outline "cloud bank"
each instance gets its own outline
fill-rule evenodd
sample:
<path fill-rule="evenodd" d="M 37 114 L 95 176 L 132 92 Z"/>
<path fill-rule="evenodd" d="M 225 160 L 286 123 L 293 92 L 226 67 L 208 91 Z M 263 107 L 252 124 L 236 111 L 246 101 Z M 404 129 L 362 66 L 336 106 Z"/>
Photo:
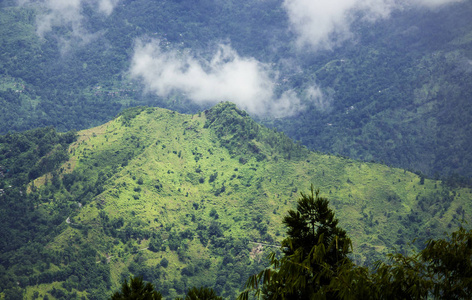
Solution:
<path fill-rule="evenodd" d="M 145 42 L 138 40 L 135 47 L 130 70 L 132 78 L 139 80 L 144 84 L 148 92 L 152 92 L 163 97 L 167 96 L 174 91 L 180 91 L 190 100 L 200 104 L 213 104 L 223 101 L 230 101 L 252 114 L 262 116 L 268 115 L 278 117 L 282 117 L 292 115 L 303 108 L 297 95 L 292 89 L 278 95 L 275 91 L 277 74 L 270 69 L 269 65 L 259 62 L 253 58 L 241 57 L 228 45 L 220 44 L 216 52 L 210 60 L 195 57 L 189 54 L 182 54 L 178 50 L 162 51 L 158 41 Z"/>
<path fill-rule="evenodd" d="M 348 39 L 352 38 L 351 25 L 355 20 L 361 19 L 373 22 L 380 19 L 389 17 L 392 11 L 399 10 L 409 7 L 423 7 L 431 9 L 437 8 L 447 4 L 464 1 L 462 0 L 339 0 L 335 1 L 327 0 L 284 0 L 283 6 L 287 12 L 292 29 L 297 35 L 297 45 L 300 47 L 309 47 L 313 49 L 330 49 L 339 45 Z"/>
<path fill-rule="evenodd" d="M 94 35 L 89 33 L 84 29 L 83 25 L 85 18 L 82 13 L 83 7 L 87 5 L 98 11 L 98 12 L 107 16 L 111 14 L 115 6 L 118 4 L 119 0 L 42 0 L 38 1 L 32 0 L 18 0 L 19 5 L 25 6 L 25 5 L 37 7 L 40 9 L 36 20 L 36 31 L 39 36 L 43 37 L 55 27 L 67 27 L 71 29 L 71 36 L 85 43 L 88 42 L 94 38 Z"/>

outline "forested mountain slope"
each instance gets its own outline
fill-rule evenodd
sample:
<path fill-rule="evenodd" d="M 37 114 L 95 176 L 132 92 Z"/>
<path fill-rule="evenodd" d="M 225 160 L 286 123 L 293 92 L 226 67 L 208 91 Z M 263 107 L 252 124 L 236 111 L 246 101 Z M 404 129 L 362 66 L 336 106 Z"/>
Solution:
<path fill-rule="evenodd" d="M 75 295 L 92 299 L 105 299 L 130 274 L 143 276 L 168 297 L 180 295 L 191 286 L 209 285 L 226 298 L 233 299 L 248 277 L 260 270 L 266 262 L 263 258 L 268 249 L 275 249 L 285 234 L 280 219 L 295 204 L 300 192 L 308 190 L 312 182 L 329 199 L 342 225 L 353 240 L 354 260 L 360 264 L 370 264 L 395 248 L 402 252 L 408 251 L 407 243 L 415 238 L 412 248 L 421 247 L 427 239 L 442 236 L 443 232 L 456 228 L 472 210 L 470 189 L 448 187 L 440 181 L 429 180 L 407 171 L 373 163 L 365 163 L 337 156 L 311 152 L 283 135 L 256 123 L 244 112 L 229 103 L 222 103 L 206 111 L 193 115 L 186 115 L 163 109 L 139 107 L 127 110 L 115 119 L 98 127 L 78 132 L 76 141 L 72 142 L 73 133 L 57 134 L 51 129 L 29 131 L 0 137 L 1 190 L 0 201 L 2 232 L 0 281 L 2 292 L 11 299 L 24 293 L 29 298 L 39 295 L 62 299 Z"/>
<path fill-rule="evenodd" d="M 449 175 L 455 172 L 470 176 L 472 146 L 471 141 L 472 89 L 472 23 L 468 17 L 472 12 L 471 1 L 459 6 L 432 13 L 406 12 L 368 28 L 361 27 L 362 34 L 356 44 L 339 49 L 329 56 L 331 60 L 322 65 L 312 61 L 306 66 L 322 85 L 334 89 L 331 105 L 324 113 L 316 113 L 309 109 L 297 117 L 274 122 L 277 127 L 309 147 L 326 152 L 334 152 L 367 161 L 371 159 L 437 176 Z"/>
<path fill-rule="evenodd" d="M 326 49 L 299 49 L 295 43 L 297 36 L 287 12 L 287 2 L 280 0 L 256 1 L 187 1 L 120 0 L 111 8 L 97 6 L 100 0 L 75 2 L 63 12 L 48 1 L 24 1 L 4 0 L 0 5 L 0 133 L 25 130 L 52 124 L 60 131 L 89 128 L 110 120 L 120 111 L 129 106 L 146 105 L 163 107 L 186 113 L 195 113 L 212 105 L 214 93 L 205 93 L 211 102 L 194 101 L 193 88 L 188 81 L 177 85 L 178 80 L 170 81 L 158 91 L 152 89 L 142 78 L 134 76 L 131 70 L 136 53 L 137 42 L 158 41 L 165 63 L 179 61 L 200 62 L 204 71 L 211 72 L 220 44 L 229 45 L 238 56 L 226 59 L 257 64 L 262 75 L 269 68 L 271 74 L 264 84 L 277 100 L 291 98 L 301 101 L 296 114 L 291 117 L 258 116 L 258 120 L 269 126 L 274 126 L 313 149 L 368 161 L 372 160 L 441 177 L 456 173 L 471 176 L 471 143 L 472 21 L 472 2 L 464 1 L 429 9 L 408 5 L 374 21 L 355 17 L 351 29 L 352 38 Z M 251 89 L 243 86 L 235 88 L 235 92 Z M 166 82 L 164 77 L 150 83 Z M 219 67 L 226 66 L 223 59 Z M 269 101 L 265 108 L 272 108 Z"/>

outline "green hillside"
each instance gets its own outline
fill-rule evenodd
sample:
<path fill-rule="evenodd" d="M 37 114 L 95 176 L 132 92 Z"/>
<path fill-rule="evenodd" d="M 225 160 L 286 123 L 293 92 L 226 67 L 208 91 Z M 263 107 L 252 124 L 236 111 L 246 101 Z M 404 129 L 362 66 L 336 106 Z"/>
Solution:
<path fill-rule="evenodd" d="M 110 120 L 124 109 L 141 105 L 166 108 L 183 113 L 195 113 L 212 105 L 198 105 L 183 91 L 177 89 L 165 96 L 151 93 L 142 81 L 129 75 L 136 40 L 160 40 L 164 53 L 191 54 L 198 60 L 210 60 L 221 42 L 227 43 L 242 57 L 256 60 L 270 67 L 274 73 L 275 94 L 293 91 L 306 109 L 291 117 L 277 119 L 270 117 L 259 120 L 264 125 L 276 128 L 313 150 L 341 155 L 365 161 L 374 161 L 423 173 L 433 178 L 443 178 L 456 173 L 470 178 L 472 174 L 471 97 L 472 24 L 470 20 L 472 5 L 471 1 L 459 1 L 433 9 L 424 9 L 412 6 L 393 11 L 390 17 L 372 22 L 359 19 L 351 25 L 353 39 L 327 50 L 302 51 L 295 46 L 296 35 L 293 31 L 282 0 L 175 1 L 121 0 L 110 15 L 101 14 L 94 4 L 100 1 L 82 1 L 77 12 L 81 24 L 60 23 L 38 37 L 38 21 L 52 12 L 40 5 L 51 1 L 25 1 L 5 0 L 0 3 L 0 133 L 19 132 L 43 126 L 54 126 L 58 131 L 79 130 L 100 125 Z M 319 87 L 324 96 L 314 102 L 306 92 L 312 86 Z M 75 32 L 77 25 L 81 34 Z"/>
<path fill-rule="evenodd" d="M 78 132 L 77 140 L 67 148 L 71 135 L 57 134 L 51 129 L 4 136 L 0 140 L 0 165 L 2 170 L 0 204 L 4 238 L 13 242 L 1 244 L 1 288 L 4 295 L 21 295 L 24 291 L 28 299 L 38 295 L 48 295 L 49 299 L 68 299 L 74 295 L 91 299 L 105 299 L 129 274 L 141 275 L 171 299 L 192 286 L 210 286 L 226 298 L 234 299 L 248 277 L 268 263 L 263 259 L 268 250 L 275 250 L 285 234 L 280 220 L 287 210 L 294 207 L 300 191 L 307 191 L 312 183 L 329 199 L 342 226 L 353 240 L 353 260 L 360 264 L 370 264 L 393 250 L 404 252 L 421 247 L 427 239 L 441 237 L 444 232 L 454 230 L 471 212 L 471 189 L 453 189 L 438 181 L 423 178 L 409 172 L 373 163 L 360 162 L 341 157 L 311 152 L 279 133 L 257 124 L 245 113 L 229 103 L 221 103 L 209 110 L 193 115 L 186 115 L 159 108 L 136 108 L 125 111 L 115 119 L 101 126 Z M 48 138 L 42 157 L 30 154 Z"/>

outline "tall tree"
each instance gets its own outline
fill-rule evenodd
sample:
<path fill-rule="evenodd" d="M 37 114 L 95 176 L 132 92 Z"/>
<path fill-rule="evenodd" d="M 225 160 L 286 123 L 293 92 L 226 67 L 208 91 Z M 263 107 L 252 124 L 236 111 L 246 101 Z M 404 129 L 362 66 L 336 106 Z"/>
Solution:
<path fill-rule="evenodd" d="M 128 285 L 126 278 L 122 285 L 121 290 L 116 292 L 112 295 L 111 300 L 162 300 L 162 295 L 154 289 L 154 286 L 149 282 L 145 284 L 142 277 L 130 277 L 130 281 Z"/>
<path fill-rule="evenodd" d="M 183 300 L 222 300 L 223 298 L 217 295 L 215 291 L 213 289 L 205 287 L 195 288 L 197 287 L 191 287 L 193 288 L 189 289 L 185 297 Z M 176 298 L 176 300 L 181 300 L 183 299 L 181 298 Z"/>
<path fill-rule="evenodd" d="M 239 296 L 239 300 L 247 300 L 251 291 L 263 299 L 419 299 L 469 299 L 472 294 L 472 230 L 467 230 L 461 227 L 446 239 L 430 240 L 424 250 L 409 256 L 398 253 L 391 254 L 389 263 L 378 262 L 372 270 L 365 267 L 356 266 L 347 256 L 351 248 L 351 243 L 344 230 L 338 227 L 338 222 L 329 206 L 328 200 L 319 196 L 319 190 L 315 192 L 312 186 L 310 195 L 301 194 L 296 211 L 290 210 L 283 221 L 287 228 L 288 237 L 282 242 L 282 258 L 277 258 L 275 253 L 270 254 L 271 267 L 249 278 L 247 282 L 247 289 Z"/>
<path fill-rule="evenodd" d="M 311 299 L 317 297 L 327 297 L 331 299 L 336 298 L 335 294 L 328 288 L 332 278 L 336 276 L 339 270 L 347 265 L 351 266 L 352 262 L 347 256 L 351 248 L 351 242 L 344 230 L 339 227 L 333 211 L 329 207 L 329 201 L 319 195 L 319 190 L 315 191 L 312 184 L 310 194 L 301 193 L 296 210 L 290 210 L 282 222 L 287 228 L 288 237 L 282 243 L 283 258 L 277 259 L 275 253 L 270 254 L 271 267 L 249 278 L 247 285 L 249 289 L 241 294 L 240 299 L 248 299 L 249 291 L 255 289 L 257 295 L 261 295 L 265 299 Z M 258 289 L 258 285 L 262 280 L 262 289 Z"/>

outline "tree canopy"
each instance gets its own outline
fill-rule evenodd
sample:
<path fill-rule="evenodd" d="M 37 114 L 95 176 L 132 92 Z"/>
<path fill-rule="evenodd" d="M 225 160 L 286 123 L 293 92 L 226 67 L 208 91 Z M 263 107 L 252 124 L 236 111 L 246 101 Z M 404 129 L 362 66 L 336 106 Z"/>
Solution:
<path fill-rule="evenodd" d="M 130 277 L 129 284 L 126 278 L 122 285 L 121 290 L 114 293 L 110 299 L 113 300 L 162 300 L 162 294 L 156 290 L 152 284 L 148 282 L 146 283 L 144 282 L 142 277 L 136 276 L 138 277 Z M 187 292 L 185 298 L 176 298 L 176 300 L 222 300 L 223 298 L 217 295 L 213 289 L 206 287 L 199 287 L 201 288 L 191 287 Z"/>
<path fill-rule="evenodd" d="M 126 279 L 123 283 L 120 291 L 115 292 L 111 298 L 111 300 L 162 300 L 162 295 L 154 289 L 154 287 L 150 282 L 144 283 L 144 282 L 142 277 L 130 277 L 129 284 Z"/>
<path fill-rule="evenodd" d="M 287 228 L 288 237 L 282 242 L 281 250 L 284 255 L 281 259 L 276 258 L 276 254 L 272 253 L 269 257 L 272 267 L 262 271 L 248 279 L 248 287 L 257 289 L 260 279 L 263 283 L 262 290 L 258 289 L 257 295 L 261 295 L 265 299 L 309 299 L 326 296 L 333 299 L 334 295 L 327 287 L 343 266 L 352 264 L 347 255 L 351 248 L 351 242 L 344 230 L 339 227 L 333 211 L 328 206 L 329 202 L 326 198 L 320 197 L 319 190 L 315 190 L 311 185 L 311 194 L 301 193 L 296 210 L 289 210 L 283 221 Z M 240 295 L 240 299 L 248 299 L 247 291 Z"/>
<path fill-rule="evenodd" d="M 314 191 L 313 185 L 309 195 L 302 193 L 295 211 L 291 209 L 283 220 L 287 228 L 288 237 L 283 241 L 281 247 L 282 257 L 278 258 L 276 253 L 271 253 L 268 257 L 272 266 L 248 278 L 245 291 L 240 294 L 239 300 L 249 299 L 249 293 L 254 292 L 256 297 L 264 299 L 430 299 L 468 299 L 472 293 L 472 230 L 467 230 L 461 227 L 446 239 L 430 240 L 422 251 L 409 256 L 399 253 L 390 254 L 388 263 L 377 262 L 373 269 L 355 265 L 348 256 L 352 246 L 349 238 L 344 230 L 340 228 L 327 199 L 319 196 L 319 190 Z"/>

